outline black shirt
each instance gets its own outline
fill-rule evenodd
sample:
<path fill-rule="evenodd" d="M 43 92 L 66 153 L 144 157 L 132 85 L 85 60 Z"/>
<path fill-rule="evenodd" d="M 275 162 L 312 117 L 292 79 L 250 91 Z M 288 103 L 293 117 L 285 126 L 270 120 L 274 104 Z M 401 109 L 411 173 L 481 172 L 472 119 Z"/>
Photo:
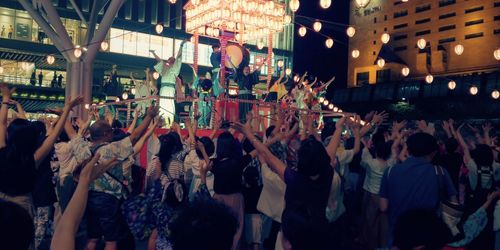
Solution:
<path fill-rule="evenodd" d="M 33 191 L 33 199 L 35 207 L 44 207 L 53 205 L 57 200 L 55 192 L 55 187 L 52 181 L 54 175 L 50 165 L 51 159 L 50 155 L 53 155 L 53 150 L 43 161 L 39 166 L 36 172 L 36 178 Z"/>
<path fill-rule="evenodd" d="M 24 154 L 15 149 L 11 146 L 8 146 L 0 149 L 0 192 L 12 196 L 26 195 L 33 191 L 36 175 L 36 168 L 33 154 Z"/>
<path fill-rule="evenodd" d="M 220 194 L 227 194 L 242 193 L 242 176 L 243 168 L 248 165 L 251 160 L 251 155 L 246 155 L 242 157 L 229 158 L 225 159 L 215 159 L 213 168 L 211 170 L 214 175 L 214 189 L 215 193 Z"/>

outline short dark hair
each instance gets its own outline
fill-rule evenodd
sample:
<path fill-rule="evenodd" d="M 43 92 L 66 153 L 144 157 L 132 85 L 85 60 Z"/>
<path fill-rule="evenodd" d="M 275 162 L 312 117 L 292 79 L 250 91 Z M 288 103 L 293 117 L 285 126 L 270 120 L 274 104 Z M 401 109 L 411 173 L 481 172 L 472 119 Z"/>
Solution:
<path fill-rule="evenodd" d="M 409 154 L 415 157 L 422 157 L 430 155 L 435 152 L 437 151 L 438 147 L 436 139 L 431 135 L 427 133 L 420 132 L 412 135 L 408 138 L 407 143 L 408 150 Z"/>
<path fill-rule="evenodd" d="M 450 154 L 456 151 L 458 147 L 459 143 L 458 142 L 455 138 L 448 138 L 445 142 L 445 146 L 446 152 Z"/>
<path fill-rule="evenodd" d="M 301 142 L 301 145 L 298 151 L 298 156 L 297 171 L 301 174 L 308 177 L 326 173 L 327 170 L 332 167 L 330 165 L 331 159 L 326 150 L 323 144 L 315 139 L 315 138 L 311 136 Z"/>
<path fill-rule="evenodd" d="M 33 222 L 28 212 L 23 208 L 17 204 L 12 202 L 0 199 L 0 243 L 2 246 L 2 248 L 9 249 L 17 249 L 21 250 L 28 249 L 33 241 L 34 237 L 34 227 Z"/>
<path fill-rule="evenodd" d="M 205 136 L 198 139 L 204 146 L 206 153 L 209 157 L 214 154 L 215 150 L 215 146 L 213 142 L 209 137 Z M 196 154 L 197 154 L 199 158 L 203 158 L 202 152 L 197 149 L 196 150 Z"/>
<path fill-rule="evenodd" d="M 392 146 L 393 142 L 391 141 L 388 142 L 387 142 L 379 143 L 381 144 L 375 146 L 377 159 L 378 158 L 383 160 L 387 160 L 391 156 L 392 150 Z"/>
<path fill-rule="evenodd" d="M 225 131 L 218 136 L 217 141 L 216 152 L 217 158 L 221 159 L 226 158 L 230 158 L 241 157 L 242 153 L 241 146 L 239 143 L 233 136 L 230 132 L 226 131 Z"/>
<path fill-rule="evenodd" d="M 99 120 L 90 126 L 89 131 L 91 140 L 94 141 L 98 140 L 102 138 L 108 134 L 108 133 L 112 133 L 112 127 L 106 122 L 102 120 Z"/>
<path fill-rule="evenodd" d="M 282 218 L 282 230 L 284 238 L 288 240 L 294 250 L 306 250 L 311 249 L 320 250 L 324 250 L 328 249 L 328 227 L 326 221 L 321 218 L 317 218 L 309 213 L 307 208 L 305 207 L 294 209 L 285 209 Z"/>
<path fill-rule="evenodd" d="M 212 44 L 212 49 L 220 48 L 220 44 L 214 44 L 213 46 Z"/>
<path fill-rule="evenodd" d="M 470 152 L 471 156 L 475 163 L 479 166 L 492 166 L 494 159 L 493 151 L 492 151 L 491 147 L 485 144 L 478 144 L 480 145 L 476 145 L 476 148 Z"/>
<path fill-rule="evenodd" d="M 237 230 L 238 222 L 235 215 L 227 206 L 212 199 L 195 199 L 188 207 L 180 211 L 177 217 L 169 224 L 170 235 L 170 239 L 173 245 L 173 250 L 209 249 L 226 250 L 231 249 L 233 242 L 233 238 Z"/>
<path fill-rule="evenodd" d="M 437 249 L 443 247 L 444 245 L 452 240 L 452 235 L 446 224 L 438 217 L 434 211 L 418 209 L 420 210 L 411 210 L 404 213 L 399 217 L 395 225 L 394 232 L 394 246 L 401 250 L 410 250 L 418 246 L 423 246 L 427 249 Z"/>

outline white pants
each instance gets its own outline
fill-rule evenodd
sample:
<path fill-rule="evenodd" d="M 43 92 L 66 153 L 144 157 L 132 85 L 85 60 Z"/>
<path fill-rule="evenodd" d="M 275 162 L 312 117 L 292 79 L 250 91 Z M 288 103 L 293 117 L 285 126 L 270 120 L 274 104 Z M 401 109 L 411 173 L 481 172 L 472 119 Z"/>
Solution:
<path fill-rule="evenodd" d="M 161 98 L 160 101 L 159 105 L 160 109 L 160 115 L 164 118 L 167 125 L 169 125 L 173 123 L 176 110 L 175 109 L 175 100 L 173 99 L 167 99 Z M 162 83 L 162 87 L 160 89 L 160 97 L 175 97 L 175 85 L 167 86 L 163 84 Z"/>

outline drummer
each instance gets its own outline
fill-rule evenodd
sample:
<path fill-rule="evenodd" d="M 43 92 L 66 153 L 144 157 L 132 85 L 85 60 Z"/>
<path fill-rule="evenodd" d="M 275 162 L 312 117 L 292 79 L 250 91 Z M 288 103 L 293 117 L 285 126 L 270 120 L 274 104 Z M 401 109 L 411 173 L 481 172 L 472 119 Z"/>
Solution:
<path fill-rule="evenodd" d="M 210 73 L 208 72 L 203 76 L 198 76 L 194 69 L 193 70 L 195 76 L 193 84 L 193 89 L 196 94 L 197 92 L 198 102 L 198 108 L 200 113 L 200 117 L 198 120 L 198 128 L 209 128 L 211 120 L 212 105 L 211 96 L 212 98 L 214 93 L 213 90 L 214 88 Z"/>
<path fill-rule="evenodd" d="M 213 95 L 216 97 L 220 96 L 219 95 L 224 93 L 224 86 L 220 84 L 219 78 L 221 63 L 221 51 L 220 44 L 215 44 L 211 46 L 213 51 L 210 57 L 210 61 L 212 65 L 212 75 L 211 79 L 213 83 Z"/>

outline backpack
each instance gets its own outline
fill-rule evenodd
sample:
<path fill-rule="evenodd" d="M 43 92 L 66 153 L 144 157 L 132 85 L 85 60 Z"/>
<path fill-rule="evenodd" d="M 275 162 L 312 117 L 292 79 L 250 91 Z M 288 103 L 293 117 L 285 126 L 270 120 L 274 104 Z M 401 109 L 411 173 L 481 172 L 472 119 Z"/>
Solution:
<path fill-rule="evenodd" d="M 188 190 L 183 178 L 184 174 L 184 167 L 180 168 L 182 172 L 180 178 L 172 178 L 167 169 L 164 174 L 161 174 L 166 177 L 168 181 L 167 185 L 165 185 L 163 192 L 162 199 L 167 205 L 173 208 L 179 207 L 181 205 L 186 203 L 188 199 Z M 169 167 L 172 161 L 172 160 L 167 163 Z"/>

